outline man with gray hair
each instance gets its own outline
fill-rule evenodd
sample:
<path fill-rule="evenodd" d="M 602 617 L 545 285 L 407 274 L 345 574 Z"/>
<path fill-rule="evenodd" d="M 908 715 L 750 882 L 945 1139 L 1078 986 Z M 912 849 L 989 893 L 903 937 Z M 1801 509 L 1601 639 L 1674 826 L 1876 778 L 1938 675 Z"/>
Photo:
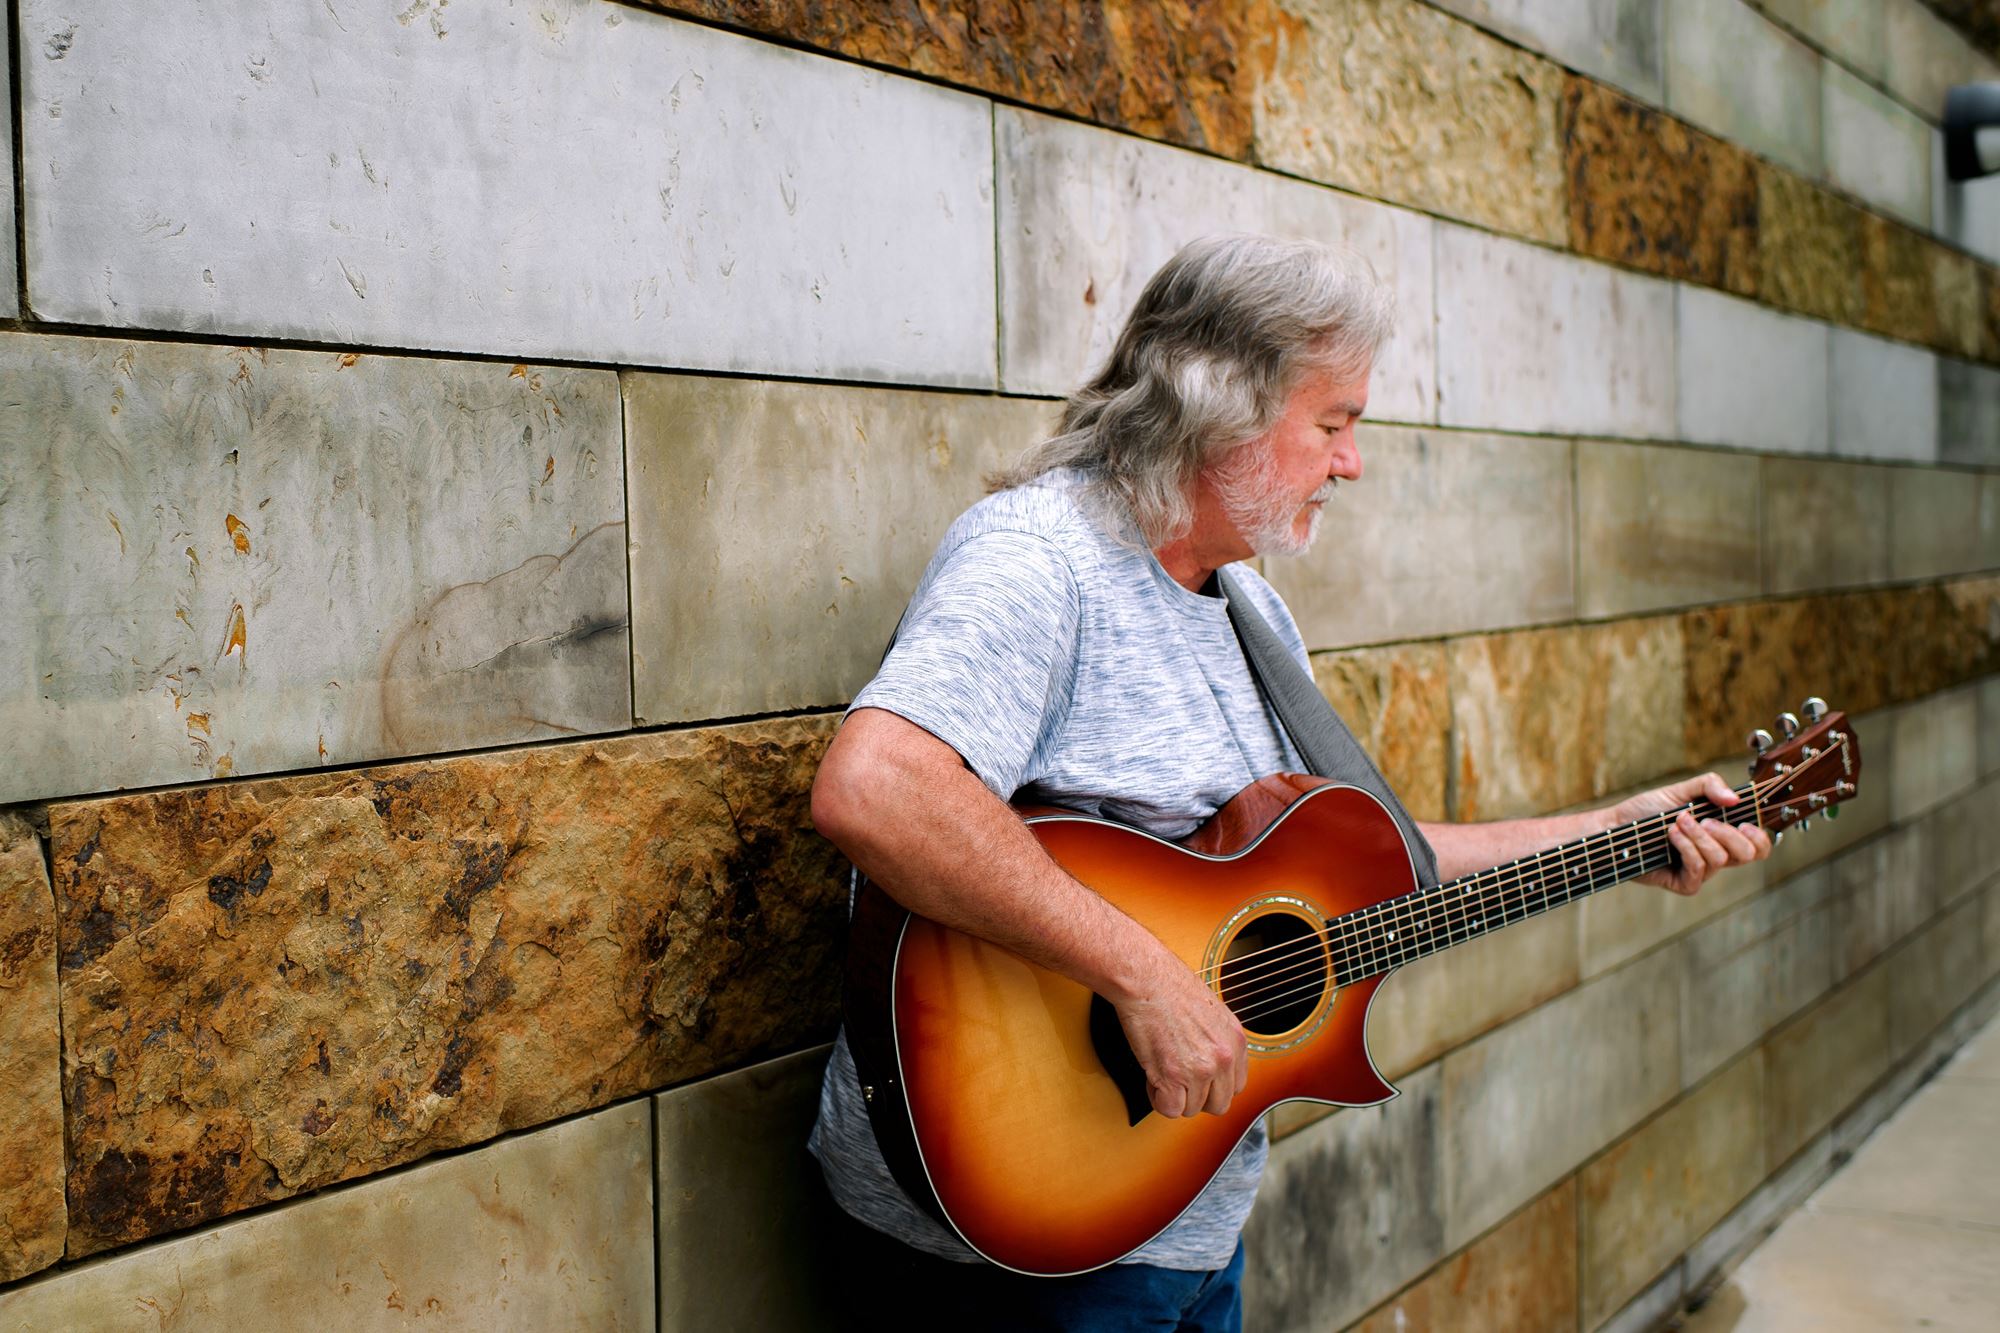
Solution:
<path fill-rule="evenodd" d="M 1153 1109 L 1168 1118 L 1222 1112 L 1245 1084 L 1246 1034 L 1217 994 L 1149 931 L 1059 868 L 1006 803 L 1066 806 L 1171 840 L 1186 836 L 1256 779 L 1306 767 L 1257 684 L 1227 613 L 1218 570 L 1310 671 L 1305 645 L 1280 598 L 1243 560 L 1304 552 L 1337 485 L 1363 476 L 1354 431 L 1366 408 L 1370 373 L 1393 322 L 1393 297 L 1355 255 L 1315 243 L 1229 235 L 1190 243 L 1150 280 L 1101 371 L 1069 400 L 1058 434 L 1030 450 L 941 540 L 878 674 L 860 693 L 821 767 L 813 791 L 814 823 L 876 883 L 914 913 L 1003 946 L 1107 999 L 1143 1069 Z M 965 1328 L 1238 1329 L 1242 1232 L 1267 1152 L 1262 1124 L 1246 1135 L 1205 1190 L 1172 1226 L 1116 1265 L 1072 1278 L 1027 1278 L 987 1264 L 897 1186 L 874 1139 L 844 1033 L 828 1069 L 812 1143 L 834 1198 L 851 1221 L 847 1272 L 868 1285 L 860 1310 L 871 1323 L 895 1322 L 892 1296 L 928 1323 Z M 1712 773 L 1596 812 L 1482 825 L 1400 824 L 1415 859 L 1445 879 L 1703 796 L 1726 807 L 1736 796 Z M 1717 868 L 1769 855 L 1764 833 L 1682 815 L 1668 831 L 1681 865 L 1653 882 L 1690 894 Z"/>

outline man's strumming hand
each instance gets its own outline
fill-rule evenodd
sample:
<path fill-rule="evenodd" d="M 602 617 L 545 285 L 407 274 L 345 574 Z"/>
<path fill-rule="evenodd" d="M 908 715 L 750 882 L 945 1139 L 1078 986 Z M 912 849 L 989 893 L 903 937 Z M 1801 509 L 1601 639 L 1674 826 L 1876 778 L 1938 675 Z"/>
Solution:
<path fill-rule="evenodd" d="M 1772 845 L 1768 834 L 1754 823 L 1736 825 L 1714 818 L 1699 821 L 1684 811 L 1667 828 L 1668 839 L 1679 855 L 1681 865 L 1671 870 L 1658 870 L 1641 877 L 1642 881 L 1685 895 L 1695 894 L 1708 877 L 1722 869 L 1768 858 Z M 1712 772 L 1629 798 L 1608 812 L 1608 821 L 1615 825 L 1662 813 L 1703 798 L 1726 811 L 1741 800 L 1719 775 Z"/>
<path fill-rule="evenodd" d="M 1224 1112 L 1246 1083 L 1248 1070 L 1247 1038 L 1236 1017 L 1187 965 L 1161 945 L 1142 983 L 1134 992 L 1112 1001 L 1134 1054 L 1145 1071 L 1149 1096 L 1155 1110 L 1170 1118 Z"/>

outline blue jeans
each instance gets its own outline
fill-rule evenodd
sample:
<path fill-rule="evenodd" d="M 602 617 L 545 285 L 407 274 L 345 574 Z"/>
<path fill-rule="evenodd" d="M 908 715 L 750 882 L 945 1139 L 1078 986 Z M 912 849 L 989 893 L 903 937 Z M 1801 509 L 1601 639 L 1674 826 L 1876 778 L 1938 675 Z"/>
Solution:
<path fill-rule="evenodd" d="M 1240 1287 L 1244 1258 L 1241 1241 L 1227 1267 L 1211 1272 L 1189 1272 L 1137 1264 L 1118 1264 L 1070 1279 L 1028 1277 L 985 1263 L 969 1264 L 934 1258 L 877 1232 L 834 1208 L 842 1231 L 840 1267 L 849 1320 L 854 1328 L 935 1328 L 957 1333 L 1013 1333 L 1017 1330 L 1045 1330 L 1051 1333 L 1124 1333 L 1127 1329 L 1172 1333 L 1241 1333 Z"/>

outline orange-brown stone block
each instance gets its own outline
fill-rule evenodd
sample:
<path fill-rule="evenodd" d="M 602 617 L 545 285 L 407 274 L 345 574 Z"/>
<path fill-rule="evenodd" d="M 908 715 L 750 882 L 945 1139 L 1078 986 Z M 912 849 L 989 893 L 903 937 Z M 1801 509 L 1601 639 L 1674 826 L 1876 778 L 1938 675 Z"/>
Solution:
<path fill-rule="evenodd" d="M 1434 1333 L 1476 1333 L 1496 1329 L 1565 1329 L 1577 1327 L 1577 1250 L 1575 1177 L 1569 1177 L 1370 1315 L 1352 1333 L 1403 1333 L 1415 1329 Z"/>
<path fill-rule="evenodd" d="M 1750 154 L 1619 94 L 1593 80 L 1572 75 L 1565 81 L 1563 122 L 1571 243 L 1581 253 L 1749 296 L 1758 292 L 1758 195 L 1755 159 Z"/>
<path fill-rule="evenodd" d="M 1166 5 L 1129 0 L 1087 5 L 1036 4 L 1020 0 L 976 0 L 950 5 L 911 0 L 856 4 L 827 0 L 651 0 L 655 7 L 786 39 L 848 57 L 923 75 L 1159 139 L 1239 158 L 1247 156 L 1251 140 L 1249 46 L 1256 5 L 1198 0 Z"/>
<path fill-rule="evenodd" d="M 1315 681 L 1415 818 L 1441 821 L 1445 816 L 1446 756 L 1451 717 L 1445 650 L 1433 642 L 1325 653 L 1313 657 Z"/>
<path fill-rule="evenodd" d="M 17 817 L 0 814 L 0 1283 L 44 1268 L 62 1256 L 65 1225 L 56 920 L 38 837 Z"/>
<path fill-rule="evenodd" d="M 2000 271 L 1981 265 L 1980 270 L 1982 301 L 1981 356 L 1988 361 L 2000 361 Z"/>
<path fill-rule="evenodd" d="M 818 718 L 649 735 L 61 805 L 50 810 L 60 928 L 72 1257 L 183 1226 L 598 1105 L 828 1034 L 834 1024 L 846 894 L 836 852 L 810 830 L 807 791 L 833 720 Z"/>
<path fill-rule="evenodd" d="M 1761 296 L 1779 306 L 1841 324 L 1858 324 L 1863 308 L 1861 223 L 1863 211 L 1781 167 L 1758 164 L 1758 265 Z"/>
<path fill-rule="evenodd" d="M 1945 246 L 1933 244 L 1930 248 L 1935 302 L 1935 329 L 1939 348 L 1954 355 L 1975 359 L 1982 356 L 1985 331 L 1985 294 L 1981 263 Z"/>
<path fill-rule="evenodd" d="M 1928 344 L 1937 338 L 1937 297 L 1931 260 L 1934 243 L 1914 230 L 1871 213 L 1861 215 L 1863 308 L 1861 326 L 1885 335 Z"/>

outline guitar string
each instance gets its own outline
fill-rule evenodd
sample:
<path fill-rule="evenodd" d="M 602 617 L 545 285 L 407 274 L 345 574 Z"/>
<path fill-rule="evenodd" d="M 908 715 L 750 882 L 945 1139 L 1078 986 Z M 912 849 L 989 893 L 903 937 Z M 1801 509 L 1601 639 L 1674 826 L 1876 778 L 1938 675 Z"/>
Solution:
<path fill-rule="evenodd" d="M 1522 866 L 1531 859 L 1538 865 L 1552 853 L 1559 853 L 1559 860 L 1566 865 L 1572 849 L 1585 852 L 1588 874 L 1584 885 L 1579 886 L 1567 872 L 1556 888 L 1563 891 L 1559 894 L 1550 888 L 1546 876 L 1539 876 L 1531 886 L 1540 890 L 1539 900 L 1522 896 L 1518 902 L 1510 904 L 1503 898 L 1497 905 L 1504 925 L 1546 911 L 1630 878 L 1628 861 L 1634 850 L 1639 852 L 1643 864 L 1646 856 L 1662 847 L 1662 839 L 1652 835 L 1642 835 L 1639 827 L 1647 821 L 1643 818 L 1590 838 L 1578 840 L 1508 865 L 1438 887 L 1438 891 L 1471 886 L 1475 881 L 1486 880 L 1483 890 L 1504 889 L 1503 882 L 1511 876 L 1516 887 L 1528 883 Z M 1306 971 L 1314 975 L 1309 984 L 1273 998 L 1268 985 L 1261 990 L 1233 996 L 1237 1004 L 1254 998 L 1258 1001 L 1244 1012 L 1253 1016 L 1258 1008 L 1270 1006 L 1274 998 L 1281 1000 L 1293 994 L 1322 990 L 1325 968 L 1318 964 L 1331 952 L 1337 960 L 1349 963 L 1349 973 L 1343 981 L 1336 971 L 1336 985 L 1349 984 L 1411 960 L 1410 945 L 1399 944 L 1391 946 L 1368 940 L 1359 950 L 1350 947 L 1337 951 L 1310 948 L 1309 952 L 1320 956 L 1307 961 Z M 1335 921 L 1378 913 L 1383 908 L 1406 912 L 1413 920 L 1417 908 L 1414 900 L 1418 898 L 1437 898 L 1441 896 L 1437 890 L 1401 895 L 1402 902 L 1394 900 L 1352 913 Z M 1438 945 L 1437 907 L 1444 904 L 1430 903 L 1424 907 L 1430 937 L 1428 941 L 1420 937 L 1416 942 L 1417 947 L 1428 943 L 1434 947 L 1421 950 L 1426 953 L 1464 940 L 1453 937 L 1456 929 L 1443 931 L 1444 945 Z M 1845 738 L 1798 768 L 1767 781 L 1771 786 L 1794 781 L 1805 768 L 1845 746 Z M 1758 806 L 1746 808 L 1740 804 L 1721 812 L 1725 821 L 1733 825 L 1757 821 Z M 1713 805 L 1703 800 L 1649 817 L 1661 828 L 1682 809 L 1693 810 L 1701 805 Z M 1618 835 L 1629 830 L 1634 836 L 1635 847 L 1620 854 L 1617 845 Z M 1476 931 L 1488 918 L 1483 916 L 1479 918 L 1461 918 L 1461 924 L 1469 919 Z M 1601 885 L 1597 880 L 1607 869 L 1616 876 Z M 1761 801 L 1762 793 L 1755 790 L 1760 784 L 1752 783 L 1746 790 Z M 1368 970 L 1355 972 L 1351 965 L 1358 961 Z M 1352 929 L 1341 932 L 1351 945 Z M 1268 963 L 1255 970 L 1268 973 L 1271 967 Z M 1450 921 L 1450 910 L 1447 906 L 1446 923 Z M 1240 990 L 1240 978 L 1236 987 L 1226 988 Z M 1270 981 L 1269 975 L 1258 980 Z M 1594 841 L 1599 845 L 1586 846 Z M 1519 916 L 1512 915 L 1518 909 Z"/>
<path fill-rule="evenodd" d="M 1289 941 L 1256 952 L 1287 951 L 1250 969 L 1236 971 L 1242 958 L 1223 964 L 1234 973 L 1219 989 L 1228 1004 L 1248 1004 L 1238 1020 L 1293 996 L 1321 989 L 1330 963 L 1338 984 L 1349 984 L 1473 936 L 1497 915 L 1504 926 L 1629 879 L 1630 860 L 1637 852 L 1642 874 L 1653 868 L 1645 860 L 1672 842 L 1662 834 L 1683 809 L 1693 813 L 1706 804 L 1732 826 L 1759 822 L 1762 788 L 1794 782 L 1805 769 L 1846 747 L 1845 737 L 1794 770 L 1737 790 L 1737 795 L 1756 799 L 1723 809 L 1701 799 L 1492 869 L 1345 914 L 1307 942 Z M 1409 941 L 1399 940 L 1395 929 L 1355 938 L 1365 924 L 1351 919 L 1387 914 L 1412 935 Z M 1478 887 L 1481 916 L 1473 917 L 1464 905 L 1466 892 Z M 1275 995 L 1273 988 L 1304 975 L 1310 982 Z M 1572 853 L 1582 853 L 1584 874 L 1580 877 L 1570 871 Z M 1324 947 L 1344 920 L 1352 923 L 1340 932 L 1341 948 Z M 1561 871 L 1552 885 L 1545 862 L 1553 855 Z M 1619 834 L 1631 832 L 1635 846 L 1619 851 Z M 1257 983 L 1257 989 L 1243 991 L 1245 981 Z M 1616 877 L 1599 884 L 1606 872 Z"/>

